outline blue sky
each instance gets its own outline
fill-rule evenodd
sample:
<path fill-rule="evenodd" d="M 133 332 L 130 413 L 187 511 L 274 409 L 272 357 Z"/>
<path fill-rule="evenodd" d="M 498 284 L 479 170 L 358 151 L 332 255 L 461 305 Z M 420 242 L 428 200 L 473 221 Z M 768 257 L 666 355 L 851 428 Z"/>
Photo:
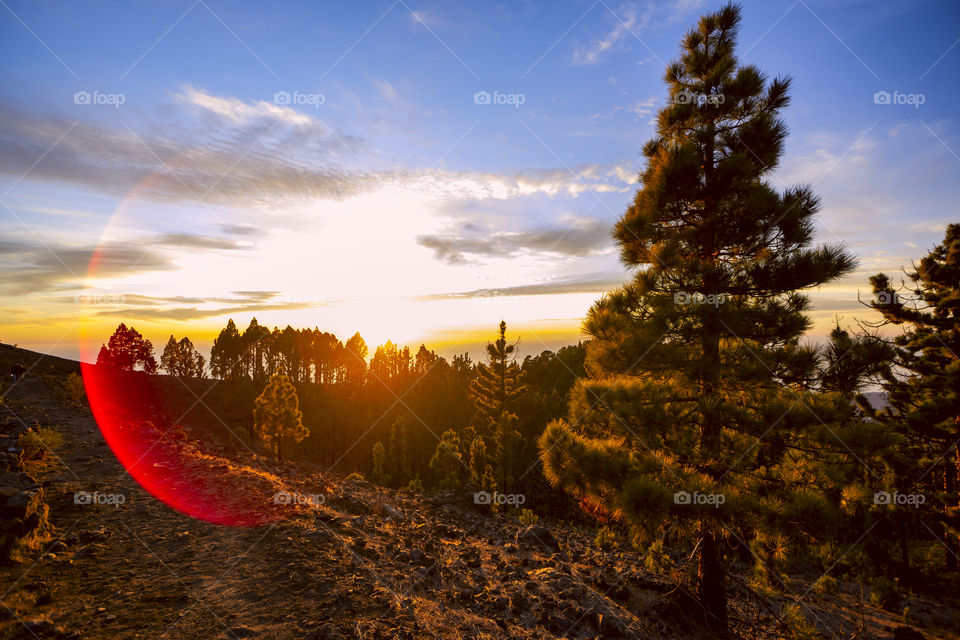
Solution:
<path fill-rule="evenodd" d="M 652 119 L 665 97 L 662 75 L 687 29 L 719 2 L 339 2 L 5 2 L 0 5 L 0 203 L 4 317 L 0 340 L 74 356 L 86 326 L 95 342 L 118 319 L 128 319 L 159 343 L 171 332 L 209 339 L 226 318 L 329 328 L 344 336 L 358 329 L 371 341 L 427 342 L 449 351 L 474 349 L 502 316 L 516 328 L 528 353 L 578 339 L 578 323 L 592 300 L 624 277 L 607 232 L 631 197 L 641 146 L 653 133 Z M 955 217 L 960 140 L 956 119 L 960 90 L 960 6 L 955 2 L 744 2 L 739 56 L 770 74 L 793 77 L 792 104 L 783 114 L 792 132 L 774 184 L 812 183 L 823 199 L 820 240 L 845 242 L 861 257 L 861 269 L 843 282 L 814 294 L 820 336 L 839 313 L 846 323 L 862 313 L 856 299 L 870 273 L 893 270 L 928 251 Z M 98 246 L 100 259 L 92 271 L 86 265 Z"/>

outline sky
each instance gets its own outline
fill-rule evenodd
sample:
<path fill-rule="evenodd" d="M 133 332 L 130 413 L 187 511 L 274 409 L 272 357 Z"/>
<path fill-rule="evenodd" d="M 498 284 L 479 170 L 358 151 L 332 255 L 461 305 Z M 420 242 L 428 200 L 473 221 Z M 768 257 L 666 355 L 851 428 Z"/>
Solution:
<path fill-rule="evenodd" d="M 61 2 L 0 0 L 0 341 L 47 353 L 90 359 L 120 321 L 134 326 L 159 347 L 169 335 L 188 336 L 204 351 L 230 317 L 243 329 L 252 317 L 269 326 L 320 327 L 345 339 L 358 330 L 372 347 L 385 341 L 476 355 L 504 318 L 523 356 L 579 341 L 584 314 L 595 299 L 627 279 L 609 232 L 635 193 L 642 144 L 654 134 L 653 118 L 665 101 L 664 67 L 678 55 L 680 39 L 702 14 L 722 5 L 704 0 L 451 2 L 410 0 L 357 2 Z M 814 303 L 812 340 L 823 339 L 833 324 L 873 318 L 857 298 L 870 298 L 869 274 L 894 273 L 929 251 L 956 218 L 960 160 L 960 4 L 954 1 L 766 0 L 744 3 L 738 55 L 771 76 L 792 77 L 792 104 L 782 114 L 790 128 L 784 158 L 770 179 L 778 187 L 809 183 L 822 198 L 816 241 L 846 244 L 860 261 L 854 274 L 810 294 Z"/>

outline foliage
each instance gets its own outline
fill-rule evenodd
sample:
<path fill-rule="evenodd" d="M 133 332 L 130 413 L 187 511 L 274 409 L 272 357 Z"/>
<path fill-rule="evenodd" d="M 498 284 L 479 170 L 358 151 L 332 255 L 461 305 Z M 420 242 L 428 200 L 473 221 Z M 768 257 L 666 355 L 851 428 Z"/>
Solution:
<path fill-rule="evenodd" d="M 195 348 L 191 340 L 187 336 L 178 341 L 171 335 L 161 356 L 160 367 L 172 375 L 187 378 L 205 378 L 205 359 Z"/>
<path fill-rule="evenodd" d="M 524 526 L 528 526 L 536 524 L 539 520 L 539 518 L 532 510 L 528 509 L 522 509 L 520 514 L 518 517 L 519 523 Z"/>
<path fill-rule="evenodd" d="M 63 392 L 67 400 L 75 404 L 84 404 L 87 399 L 84 383 L 80 375 L 76 373 L 70 373 L 63 379 L 62 386 Z"/>
<path fill-rule="evenodd" d="M 960 233 L 960 223 L 949 224 L 944 239 L 906 273 L 907 281 L 897 286 L 883 273 L 871 277 L 874 295 L 871 305 L 884 319 L 873 326 L 893 325 L 904 329 L 893 341 L 895 369 L 886 375 L 885 385 L 890 406 L 873 417 L 886 424 L 903 439 L 903 444 L 887 460 L 892 472 L 891 483 L 900 493 L 924 494 L 931 506 L 924 510 L 923 526 L 902 527 L 902 520 L 908 516 L 901 510 L 876 535 L 877 539 L 900 537 L 901 565 L 906 559 L 907 535 L 915 535 L 926 539 L 929 530 L 941 532 L 947 571 L 958 571 L 960 549 L 960 387 Z M 934 502 L 935 495 L 943 498 Z"/>
<path fill-rule="evenodd" d="M 64 441 L 62 434 L 55 429 L 48 427 L 41 427 L 37 424 L 20 433 L 18 440 L 18 444 L 23 451 L 23 458 L 26 460 L 35 460 L 43 458 L 47 453 L 60 447 Z"/>
<path fill-rule="evenodd" d="M 110 338 L 106 345 L 102 345 L 97 358 L 97 364 L 125 371 L 131 371 L 140 369 L 149 374 L 155 374 L 157 370 L 157 364 L 153 354 L 153 347 L 151 342 L 143 338 L 141 334 L 133 328 L 121 323 Z"/>
<path fill-rule="evenodd" d="M 775 191 L 768 179 L 783 151 L 787 127 L 778 114 L 788 103 L 789 79 L 768 80 L 756 67 L 740 64 L 734 56 L 741 10 L 730 4 L 704 17 L 682 42 L 680 59 L 667 66 L 668 104 L 657 113 L 657 134 L 642 148 L 646 161 L 635 198 L 614 229 L 622 261 L 633 270 L 631 281 L 598 300 L 589 311 L 584 329 L 594 337 L 586 350 L 589 379 L 578 381 L 571 391 L 568 419 L 550 423 L 539 441 L 544 469 L 550 481 L 639 527 L 663 531 L 670 525 L 697 550 L 697 590 L 706 624 L 719 634 L 726 631 L 724 538 L 746 541 L 765 530 L 798 537 L 829 533 L 829 505 L 813 487 L 804 452 L 812 450 L 846 463 L 847 450 L 830 435 L 856 431 L 849 402 L 839 394 L 807 392 L 803 383 L 816 377 L 817 351 L 798 342 L 810 323 L 808 297 L 800 292 L 835 280 L 852 270 L 855 260 L 840 246 L 811 247 L 819 199 L 807 186 Z"/>
<path fill-rule="evenodd" d="M 434 470 L 438 476 L 437 486 L 442 489 L 455 489 L 459 487 L 461 470 L 464 465 L 459 448 L 460 444 L 459 435 L 453 430 L 447 430 L 442 435 L 441 441 L 437 445 L 434 455 L 430 461 L 430 468 Z"/>
<path fill-rule="evenodd" d="M 606 550 L 612 549 L 617 544 L 617 533 L 607 526 L 601 526 L 598 530 L 593 542 L 599 549 Z"/>
<path fill-rule="evenodd" d="M 303 423 L 296 390 L 281 365 L 255 403 L 254 414 L 254 430 L 267 447 L 274 450 L 277 460 L 282 459 L 283 443 L 288 440 L 299 442 L 309 434 Z"/>
<path fill-rule="evenodd" d="M 372 450 L 372 458 L 371 481 L 377 484 L 384 485 L 388 485 L 390 481 L 390 476 L 385 472 L 386 450 L 382 442 L 377 441 Z"/>

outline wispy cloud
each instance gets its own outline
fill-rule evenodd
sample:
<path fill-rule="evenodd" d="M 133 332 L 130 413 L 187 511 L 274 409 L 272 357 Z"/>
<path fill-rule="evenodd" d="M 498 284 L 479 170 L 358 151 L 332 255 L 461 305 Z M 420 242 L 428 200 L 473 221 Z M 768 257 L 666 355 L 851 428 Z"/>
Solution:
<path fill-rule="evenodd" d="M 633 33 L 644 28 L 649 21 L 651 10 L 649 6 L 642 12 L 636 4 L 627 3 L 620 6 L 615 15 L 607 14 L 614 22 L 613 28 L 601 36 L 596 38 L 586 45 L 577 48 L 574 53 L 574 63 L 578 65 L 591 65 L 600 62 L 605 56 L 621 47 L 624 40 Z"/>
<path fill-rule="evenodd" d="M 490 231 L 486 229 L 479 229 L 472 225 L 466 225 L 457 233 L 446 235 L 424 235 L 417 239 L 419 244 L 433 250 L 436 258 L 449 264 L 465 264 L 476 258 L 509 257 L 525 253 L 559 254 L 569 256 L 585 256 L 608 251 L 612 245 L 609 223 L 596 219 L 574 220 L 568 228 L 558 227 L 516 231 Z"/>
<path fill-rule="evenodd" d="M 520 296 L 555 295 L 559 294 L 598 293 L 611 290 L 621 285 L 624 280 L 623 276 L 600 274 L 589 274 L 580 277 L 555 280 L 507 287 L 474 289 L 469 291 L 433 294 L 417 298 L 424 301 L 435 300 L 482 298 Z"/>
<path fill-rule="evenodd" d="M 179 92 L 174 94 L 178 101 L 198 107 L 238 124 L 242 124 L 263 119 L 279 121 L 289 125 L 304 126 L 319 126 L 314 118 L 292 108 L 261 100 L 246 102 L 237 98 L 216 96 L 188 85 L 184 85 Z"/>

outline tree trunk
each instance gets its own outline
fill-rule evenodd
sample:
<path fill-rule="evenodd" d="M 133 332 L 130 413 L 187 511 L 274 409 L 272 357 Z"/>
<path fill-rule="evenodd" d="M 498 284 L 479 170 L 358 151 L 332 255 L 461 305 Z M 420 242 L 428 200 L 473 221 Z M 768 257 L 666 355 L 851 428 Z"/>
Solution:
<path fill-rule="evenodd" d="M 727 633 L 727 620 L 724 571 L 720 560 L 719 546 L 716 534 L 711 524 L 704 519 L 701 523 L 701 534 L 697 581 L 697 594 L 704 612 L 704 620 L 707 627 L 716 634 L 724 637 Z"/>
<path fill-rule="evenodd" d="M 960 491 L 960 446 L 955 446 L 955 456 L 953 469 L 946 465 L 944 471 L 944 488 L 948 500 Z M 954 572 L 960 570 L 960 562 L 957 561 L 960 554 L 960 542 L 950 532 L 945 522 L 944 529 L 944 539 L 946 566 L 947 572 Z M 956 418 L 957 434 L 960 435 L 960 415 Z"/>

